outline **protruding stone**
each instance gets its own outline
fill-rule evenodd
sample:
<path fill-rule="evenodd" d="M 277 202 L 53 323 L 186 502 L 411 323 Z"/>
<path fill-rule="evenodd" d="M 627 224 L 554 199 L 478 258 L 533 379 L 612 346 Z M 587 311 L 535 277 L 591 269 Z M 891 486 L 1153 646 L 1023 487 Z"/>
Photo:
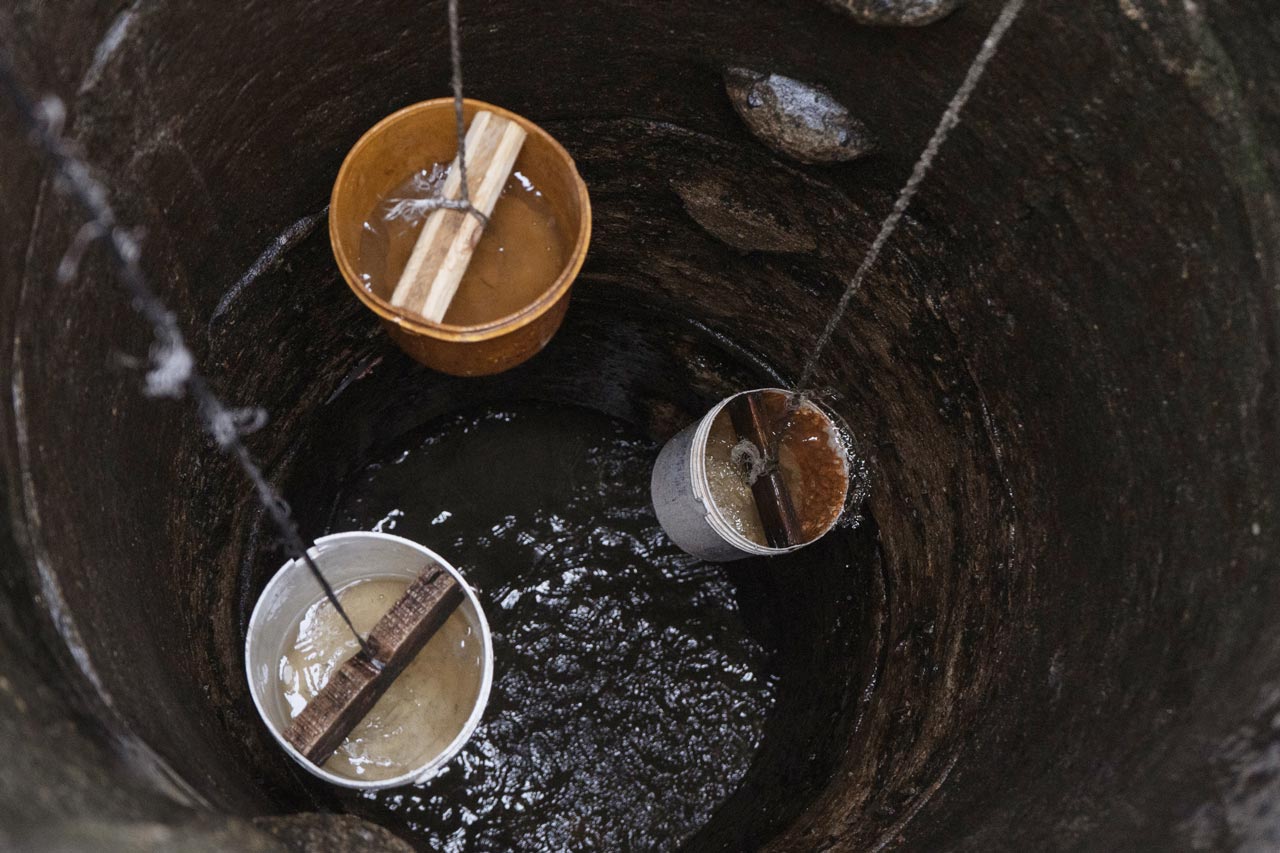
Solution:
<path fill-rule="evenodd" d="M 813 251 L 818 244 L 810 224 L 784 209 L 790 205 L 770 197 L 766 188 L 755 188 L 731 177 L 714 168 L 710 168 L 698 177 L 671 181 L 671 187 L 680 198 L 687 213 L 706 231 L 729 246 L 744 252 L 804 253 Z"/>
<path fill-rule="evenodd" d="M 860 23 L 877 26 L 924 26 L 942 19 L 963 5 L 964 0 L 823 0 L 830 6 L 851 16 Z"/>
<path fill-rule="evenodd" d="M 252 823 L 285 844 L 293 853 L 412 853 L 412 846 L 388 830 L 352 815 L 301 813 L 283 816 L 257 817 Z"/>
<path fill-rule="evenodd" d="M 733 105 L 753 134 L 772 149 L 803 163 L 820 164 L 854 160 L 874 151 L 875 143 L 867 127 L 857 119 L 823 87 L 776 74 L 732 67 L 725 70 L 725 86 Z"/>

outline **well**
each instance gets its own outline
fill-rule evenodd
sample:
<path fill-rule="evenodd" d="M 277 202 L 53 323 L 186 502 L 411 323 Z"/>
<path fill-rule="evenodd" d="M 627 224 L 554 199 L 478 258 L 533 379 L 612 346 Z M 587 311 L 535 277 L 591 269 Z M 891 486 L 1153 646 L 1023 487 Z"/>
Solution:
<path fill-rule="evenodd" d="M 737 604 L 771 646 L 777 693 L 748 772 L 694 833 L 667 840 L 694 849 L 1266 849 L 1280 843 L 1280 631 L 1280 432 L 1277 171 L 1280 166 L 1280 34 L 1268 2 L 1032 2 L 1010 35 L 881 265 L 853 304 L 819 378 L 866 453 L 871 485 L 861 522 L 792 557 L 732 570 Z M 342 156 L 367 127 L 400 106 L 447 91 L 444 4 L 364 3 L 356 16 L 339 4 L 76 4 L 75 10 L 22 0 L 0 12 L 0 35 L 31 85 L 65 97 L 70 131 L 111 184 L 126 221 L 146 224 L 146 264 L 218 386 L 235 402 L 265 404 L 274 420 L 251 444 L 311 535 L 323 533 L 342 483 L 401 436 L 452 414 L 525 401 L 595 409 L 656 445 L 730 392 L 790 380 L 996 13 L 982 1 L 924 29 L 867 29 L 821 3 L 463 3 L 468 95 L 516 108 L 562 140 L 591 189 L 594 239 L 564 326 L 548 349 L 516 372 L 464 381 L 429 373 L 397 352 L 340 281 L 323 232 L 325 202 Z M 11 227 L 0 254 L 0 352 L 7 399 L 0 409 L 8 518 L 2 557 L 0 842 L 41 838 L 104 849 L 167 849 L 179 835 L 216 847 L 258 849 L 316 832 L 343 848 L 374 842 L 370 826 L 336 818 L 265 819 L 292 812 L 354 811 L 415 839 L 401 824 L 300 778 L 257 723 L 241 674 L 242 632 L 255 595 L 279 560 L 246 487 L 193 425 L 188 407 L 145 400 L 115 354 L 143 352 L 149 337 L 97 256 L 66 286 L 52 275 L 78 223 L 23 139 L 0 133 L 0 212 Z M 854 164 L 809 168 L 781 159 L 748 134 L 723 92 L 726 65 L 761 68 L 823 83 L 875 131 L 880 153 Z"/>

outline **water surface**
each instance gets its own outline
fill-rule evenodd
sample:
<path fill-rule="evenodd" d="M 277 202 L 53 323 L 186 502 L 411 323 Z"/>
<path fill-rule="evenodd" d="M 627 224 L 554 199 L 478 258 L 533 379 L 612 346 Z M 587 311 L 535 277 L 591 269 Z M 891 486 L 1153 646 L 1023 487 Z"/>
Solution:
<path fill-rule="evenodd" d="M 737 786 L 757 750 L 777 690 L 769 651 L 753 636 L 740 609 L 732 569 L 696 562 L 668 544 L 652 513 L 647 483 L 658 446 L 615 420 L 588 410 L 528 403 L 459 415 L 435 422 L 393 448 L 349 482 L 336 506 L 331 530 L 379 529 L 420 541 L 454 562 L 478 591 L 495 634 L 496 678 L 485 722 L 445 775 L 424 785 L 368 795 L 351 806 L 430 850 L 671 850 L 697 831 Z"/>

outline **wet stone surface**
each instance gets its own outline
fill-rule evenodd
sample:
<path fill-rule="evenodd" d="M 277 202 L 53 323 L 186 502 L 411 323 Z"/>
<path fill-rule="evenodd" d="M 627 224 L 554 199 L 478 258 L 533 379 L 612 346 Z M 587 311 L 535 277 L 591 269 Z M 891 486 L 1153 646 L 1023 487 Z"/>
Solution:
<path fill-rule="evenodd" d="M 770 671 L 771 656 L 738 608 L 737 589 L 727 569 L 697 562 L 666 542 L 649 508 L 648 480 L 656 446 L 605 416 L 581 409 L 522 404 L 448 417 L 426 426 L 355 477 L 339 500 L 332 530 L 378 529 L 420 541 L 453 560 L 478 589 L 494 633 L 496 670 L 493 693 L 481 727 L 443 776 L 426 784 L 355 797 L 351 807 L 432 850 L 674 849 L 701 827 L 741 781 L 753 759 L 774 701 L 776 680 Z"/>
<path fill-rule="evenodd" d="M 819 164 L 855 160 L 872 152 L 876 146 L 870 130 L 824 87 L 777 74 L 730 66 L 724 73 L 725 86 L 733 106 L 753 134 L 772 149 L 802 163 Z"/>
<path fill-rule="evenodd" d="M 291 815 L 260 817 L 253 820 L 254 826 L 279 840 L 291 850 L 306 853 L 412 853 L 413 847 L 387 830 L 350 815 L 301 813 Z"/>
<path fill-rule="evenodd" d="M 945 18 L 964 4 L 964 0 L 823 0 L 830 6 L 845 12 L 861 23 L 879 26 L 924 26 Z"/>
<path fill-rule="evenodd" d="M 679 197 L 687 213 L 710 234 L 730 246 L 743 252 L 758 251 L 784 253 L 811 252 L 817 247 L 817 236 L 804 220 L 787 216 L 786 204 L 770 198 L 754 185 L 736 181 L 727 181 L 714 169 L 708 169 L 705 174 L 686 179 L 673 179 L 670 185 Z"/>

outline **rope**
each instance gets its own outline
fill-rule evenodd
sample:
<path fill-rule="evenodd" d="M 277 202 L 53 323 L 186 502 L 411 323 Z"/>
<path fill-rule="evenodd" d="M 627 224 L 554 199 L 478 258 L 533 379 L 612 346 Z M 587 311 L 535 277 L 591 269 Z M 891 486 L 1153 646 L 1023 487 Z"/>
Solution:
<path fill-rule="evenodd" d="M 452 83 L 456 129 L 461 190 L 460 199 L 467 209 L 481 219 L 482 227 L 487 225 L 487 218 L 477 209 L 471 206 L 470 199 L 465 147 L 465 134 L 463 110 L 463 85 L 458 0 L 448 0 L 448 16 L 451 56 Z"/>
<path fill-rule="evenodd" d="M 857 293 L 888 240 L 892 237 L 919 187 L 927 175 L 939 150 L 951 132 L 959 124 L 961 112 L 976 88 L 1004 36 L 1024 6 L 1025 0 L 1007 0 L 967 72 L 964 80 L 954 95 L 891 209 L 863 260 L 850 281 L 809 355 L 793 393 L 793 398 L 810 389 L 817 364 L 853 296 Z"/>
<path fill-rule="evenodd" d="M 1003 38 L 1023 8 L 1026 0 L 1007 0 L 969 68 L 961 85 L 951 99 L 939 122 L 876 236 L 807 357 L 799 379 L 792 390 L 780 429 L 776 429 L 767 457 L 770 466 L 776 464 L 778 446 L 782 436 L 790 426 L 795 414 L 813 391 L 812 384 L 818 363 L 853 297 L 861 288 L 866 277 L 895 231 L 951 131 L 959 124 L 961 112 L 975 90 Z"/>
<path fill-rule="evenodd" d="M 388 212 L 386 218 L 390 219 L 399 217 L 417 219 L 432 211 L 444 209 L 469 213 L 479 220 L 482 228 L 487 227 L 490 218 L 471 203 L 470 198 L 465 146 L 464 100 L 462 78 L 462 60 L 459 23 L 458 0 L 449 0 L 447 5 L 451 54 L 451 83 L 453 94 L 460 186 L 459 198 L 451 199 L 438 194 L 424 198 L 404 199 L 397 202 L 398 208 Z"/>
<path fill-rule="evenodd" d="M 286 502 L 271 485 L 241 439 L 265 423 L 265 412 L 258 408 L 238 409 L 225 405 L 198 371 L 175 316 L 151 288 L 140 266 L 140 248 L 136 238 L 119 223 L 106 190 L 60 132 L 66 112 L 61 100 L 51 96 L 36 104 L 18 80 L 8 55 L 0 50 L 0 86 L 17 109 L 30 137 L 59 175 L 55 187 L 78 203 L 89 220 L 82 226 L 58 269 L 58 278 L 66 280 L 74 276 L 81 256 L 91 243 L 105 240 L 117 276 L 129 293 L 135 308 L 150 324 L 154 334 L 145 381 L 145 394 L 154 397 L 179 398 L 187 394 L 194 401 L 202 426 L 221 450 L 232 458 L 255 489 L 256 497 L 273 523 L 290 558 L 305 563 L 366 654 L 375 657 L 340 604 L 333 589 L 307 550 Z"/>
<path fill-rule="evenodd" d="M 451 210 L 469 213 L 479 219 L 482 229 L 488 226 L 489 217 L 471 203 L 470 198 L 465 146 L 464 102 L 462 80 L 462 62 L 459 23 L 458 0 L 448 0 L 448 14 L 451 55 L 451 83 L 453 95 L 460 184 L 460 196 L 454 200 L 438 194 L 422 198 L 397 199 L 385 215 L 386 219 L 402 218 L 415 221 L 436 210 Z"/>

